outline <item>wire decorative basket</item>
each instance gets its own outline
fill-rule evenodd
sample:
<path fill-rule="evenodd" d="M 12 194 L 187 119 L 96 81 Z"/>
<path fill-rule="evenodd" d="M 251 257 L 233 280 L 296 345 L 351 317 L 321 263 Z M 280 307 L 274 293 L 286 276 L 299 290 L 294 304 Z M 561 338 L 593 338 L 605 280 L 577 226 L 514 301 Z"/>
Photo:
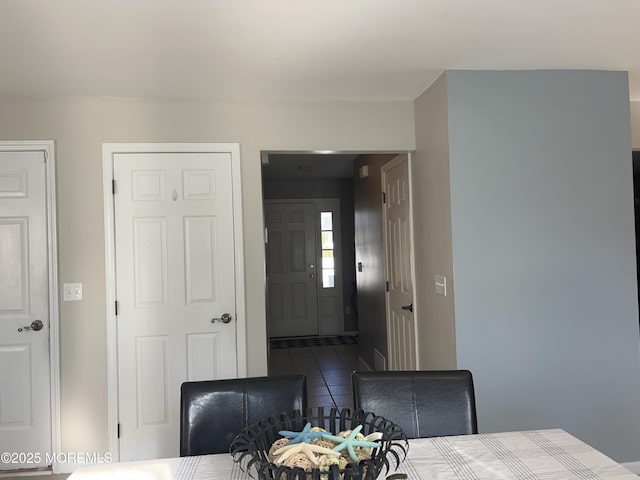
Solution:
<path fill-rule="evenodd" d="M 295 411 L 288 414 L 284 413 L 264 419 L 249 427 L 235 437 L 230 447 L 230 451 L 234 461 L 239 463 L 242 469 L 252 477 L 256 476 L 260 480 L 375 480 L 383 472 L 387 472 L 392 468 L 396 470 L 406 456 L 409 447 L 406 435 L 399 426 L 380 416 L 361 410 L 316 408 L 305 412 Z M 377 432 L 381 433 L 380 446 L 372 449 L 370 458 L 347 464 L 343 469 L 334 464 L 323 470 L 315 467 L 309 471 L 299 467 L 291 467 L 284 465 L 277 465 L 270 460 L 269 451 L 273 443 L 283 437 L 278 433 L 283 430 L 292 431 L 301 431 L 308 422 L 314 427 L 319 427 L 335 434 L 362 426 L 360 433 L 367 435 Z"/>

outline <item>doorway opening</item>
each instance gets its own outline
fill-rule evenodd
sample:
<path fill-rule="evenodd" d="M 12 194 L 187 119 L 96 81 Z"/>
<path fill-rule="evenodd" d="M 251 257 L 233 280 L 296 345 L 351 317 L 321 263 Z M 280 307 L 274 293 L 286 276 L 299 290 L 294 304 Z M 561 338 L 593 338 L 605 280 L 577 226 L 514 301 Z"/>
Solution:
<path fill-rule="evenodd" d="M 292 337 L 297 341 L 305 339 L 311 342 L 330 335 L 336 342 L 345 341 L 344 337 L 352 336 L 357 338 L 359 369 L 373 369 L 380 364 L 376 359 L 387 354 L 387 341 L 385 295 L 386 291 L 384 263 L 381 182 L 381 170 L 383 165 L 396 157 L 399 153 L 376 153 L 354 152 L 332 153 L 288 152 L 262 152 L 262 176 L 265 234 L 267 330 L 271 343 Z M 315 205 L 315 210 L 309 206 L 314 222 L 316 263 L 302 260 L 302 248 L 291 248 L 291 240 L 282 240 L 283 234 L 291 238 L 296 237 L 299 247 L 306 235 L 290 226 L 273 227 L 275 220 L 291 213 L 291 203 L 297 207 L 297 211 L 289 217 L 302 221 L 301 211 L 304 204 Z M 316 285 L 316 320 L 306 322 L 316 326 L 302 333 L 292 320 L 290 330 L 278 324 L 287 307 L 292 312 L 298 307 L 298 313 L 304 312 L 315 299 L 308 300 L 308 287 L 302 285 L 302 281 Z M 278 280 L 284 255 L 298 262 L 298 287 L 297 302 L 287 303 L 294 295 L 285 293 L 286 287 Z M 323 207 L 330 200 L 340 205 L 333 211 Z M 338 294 L 329 299 L 321 296 L 332 289 Z M 336 317 L 326 316 L 327 311 L 335 311 Z M 281 358 L 283 349 L 277 348 L 277 355 Z M 270 375 L 272 354 L 276 350 L 270 350 Z"/>
<path fill-rule="evenodd" d="M 265 247 L 267 278 L 267 330 L 270 338 L 354 335 L 358 332 L 354 241 L 353 161 L 359 154 L 270 153 L 263 155 L 262 181 L 265 228 Z"/>

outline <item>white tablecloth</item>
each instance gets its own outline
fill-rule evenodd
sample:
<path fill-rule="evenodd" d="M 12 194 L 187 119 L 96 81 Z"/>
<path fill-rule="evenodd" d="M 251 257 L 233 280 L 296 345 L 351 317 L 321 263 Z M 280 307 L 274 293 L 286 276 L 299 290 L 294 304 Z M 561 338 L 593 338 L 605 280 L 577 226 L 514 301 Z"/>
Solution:
<path fill-rule="evenodd" d="M 596 480 L 600 479 L 639 480 L 637 476 L 590 446 L 561 430 L 546 430 L 500 433 L 410 440 L 408 456 L 398 470 L 386 473 L 406 473 L 410 480 L 571 480 Z M 71 476 L 69 480 L 83 480 L 100 478 L 138 480 L 245 480 L 249 478 L 233 461 L 230 455 L 208 455 L 200 456 L 82 467 Z M 387 476 L 383 473 L 381 480 Z"/>
<path fill-rule="evenodd" d="M 470 480 L 516 479 L 527 480 L 568 480 L 573 479 L 590 480 L 614 478 L 618 480 L 638 480 L 637 476 L 600 452 L 562 430 L 550 430 L 530 431 L 410 440 L 410 447 L 407 460 L 400 469 L 409 474 L 409 479 Z"/>
<path fill-rule="evenodd" d="M 160 459 L 155 460 L 87 466 L 77 470 L 70 476 L 69 480 L 105 479 L 124 480 L 196 480 L 200 479 L 215 480 L 245 480 L 251 478 L 242 471 L 237 463 L 233 462 L 231 455 L 227 454 L 195 456 L 188 457 Z"/>

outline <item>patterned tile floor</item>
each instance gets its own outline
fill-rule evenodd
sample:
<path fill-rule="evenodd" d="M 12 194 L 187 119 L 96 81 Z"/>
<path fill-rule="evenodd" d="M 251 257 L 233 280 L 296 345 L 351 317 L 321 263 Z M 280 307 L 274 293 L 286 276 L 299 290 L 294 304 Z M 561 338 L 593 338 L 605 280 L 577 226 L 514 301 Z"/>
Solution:
<path fill-rule="evenodd" d="M 294 373 L 306 373 L 309 407 L 325 407 L 352 408 L 351 372 L 358 368 L 358 345 L 334 345 L 332 346 L 318 346 L 271 349 L 268 368 L 269 375 L 280 375 Z"/>

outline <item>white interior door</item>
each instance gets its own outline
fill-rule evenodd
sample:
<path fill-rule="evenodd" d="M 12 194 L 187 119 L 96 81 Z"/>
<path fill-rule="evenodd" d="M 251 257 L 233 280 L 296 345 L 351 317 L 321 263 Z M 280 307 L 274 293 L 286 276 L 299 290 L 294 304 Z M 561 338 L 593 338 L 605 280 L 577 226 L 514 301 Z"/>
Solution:
<path fill-rule="evenodd" d="M 416 331 L 414 313 L 414 294 L 412 264 L 412 234 L 408 159 L 407 155 L 400 155 L 382 167 L 382 187 L 385 194 L 385 202 L 383 210 L 385 250 L 385 265 L 388 282 L 387 303 L 387 323 L 389 370 L 415 370 L 417 366 Z"/>
<path fill-rule="evenodd" d="M 118 153 L 113 155 L 116 275 L 118 311 L 117 318 L 120 461 L 179 456 L 179 415 L 180 385 L 185 381 L 237 378 L 234 227 L 231 153 Z"/>
<path fill-rule="evenodd" d="M 0 452 L 13 452 L 26 454 L 12 457 L 9 462 L 0 461 L 0 470 L 8 470 L 41 467 L 47 465 L 46 454 L 52 450 L 49 339 L 50 330 L 49 303 L 47 220 L 45 157 L 44 151 L 0 151 L 0 448 Z M 40 454 L 28 456 L 28 452 Z"/>
<path fill-rule="evenodd" d="M 268 234 L 267 253 L 267 272 L 268 306 L 267 311 L 268 333 L 270 337 L 318 335 L 317 296 L 317 281 L 318 271 L 316 247 L 315 205 L 311 203 L 265 203 L 265 222 Z"/>

